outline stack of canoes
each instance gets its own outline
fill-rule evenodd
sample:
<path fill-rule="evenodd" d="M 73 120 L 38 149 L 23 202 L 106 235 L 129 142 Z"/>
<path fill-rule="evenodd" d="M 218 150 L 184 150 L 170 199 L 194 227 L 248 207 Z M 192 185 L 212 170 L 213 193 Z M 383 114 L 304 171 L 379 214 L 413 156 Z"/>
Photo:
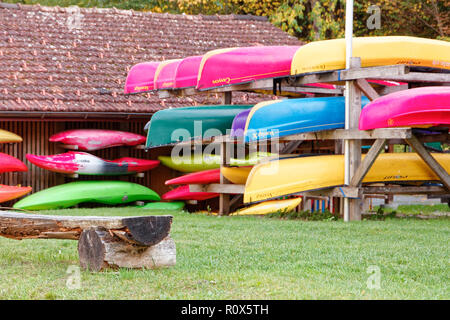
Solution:
<path fill-rule="evenodd" d="M 20 160 L 9 155 L 4 153 L 0 153 L 0 173 L 13 172 L 26 172 L 28 169 L 26 165 Z M 29 193 L 32 189 L 31 187 L 13 186 L 4 185 L 0 184 L 0 203 L 19 198 Z M 22 142 L 22 138 L 14 133 L 0 129 L 0 143 L 18 143 Z"/>
<path fill-rule="evenodd" d="M 114 176 L 135 174 L 150 170 L 158 166 L 160 162 L 156 160 L 148 160 L 128 157 L 112 160 L 105 160 L 85 151 L 94 151 L 112 147 L 127 146 L 136 146 L 144 143 L 146 139 L 144 136 L 128 132 L 109 130 L 87 129 L 71 130 L 58 133 L 50 137 L 49 141 L 62 143 L 65 148 L 77 150 L 55 155 L 40 155 L 26 154 L 27 160 L 39 167 L 56 173 L 98 176 Z M 17 208 L 31 210 L 66 208 L 85 202 L 93 202 L 112 205 L 141 201 L 157 201 L 161 199 L 153 190 L 138 184 L 122 181 L 80 181 L 60 185 L 38 192 L 18 202 L 13 206 Z"/>
<path fill-rule="evenodd" d="M 125 93 L 136 93 L 154 90 L 173 90 L 191 88 L 203 91 L 225 86 L 238 85 L 266 79 L 274 79 L 314 72 L 340 70 L 345 69 L 345 39 L 312 42 L 301 47 L 287 46 L 228 48 L 210 51 L 204 55 L 160 62 L 152 62 L 136 65 L 128 75 Z M 150 148 L 177 144 L 179 142 L 227 134 L 249 143 L 279 138 L 295 134 L 344 128 L 345 101 L 343 97 L 309 98 L 265 101 L 252 106 L 211 106 L 171 109 L 157 112 L 147 126 L 148 132 L 146 146 Z M 221 174 L 234 184 L 245 184 L 244 202 L 251 203 L 318 189 L 342 185 L 344 168 L 342 155 L 328 156 L 296 157 L 276 159 L 264 163 L 250 162 L 245 159 L 232 159 L 231 167 L 222 167 Z M 438 126 L 448 126 L 450 122 L 450 91 L 448 87 L 428 87 L 401 91 L 384 96 L 371 102 L 363 96 L 359 128 L 365 130 L 393 127 L 409 127 L 420 128 Z M 414 69 L 429 69 L 450 70 L 450 44 L 444 41 L 397 36 L 353 38 L 353 55 L 361 58 L 362 67 L 405 64 Z M 180 186 L 164 195 L 164 199 L 206 199 L 219 196 L 214 193 L 203 193 L 195 195 L 189 192 L 189 184 L 217 183 L 220 179 L 219 156 L 191 155 L 158 157 L 163 164 L 186 175 L 166 181 L 166 185 Z M 368 173 L 365 182 L 431 181 L 438 180 L 419 158 L 413 154 L 382 154 Z M 381 79 L 368 80 L 375 86 L 397 86 L 403 84 Z M 446 169 L 450 161 L 446 154 L 433 154 Z M 321 88 L 335 88 L 334 84 L 312 84 Z M 266 211 L 260 206 L 256 211 L 261 212 Z"/>

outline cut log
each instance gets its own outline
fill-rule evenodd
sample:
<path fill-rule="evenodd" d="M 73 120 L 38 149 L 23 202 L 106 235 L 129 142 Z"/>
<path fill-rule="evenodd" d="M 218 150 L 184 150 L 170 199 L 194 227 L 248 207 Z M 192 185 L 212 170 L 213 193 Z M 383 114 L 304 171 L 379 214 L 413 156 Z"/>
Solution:
<path fill-rule="evenodd" d="M 106 229 L 102 227 L 97 227 L 83 230 L 78 243 L 78 249 L 81 268 L 93 271 L 100 271 L 107 268 L 154 268 L 167 267 L 175 265 L 176 261 L 176 249 L 174 241 L 168 236 L 156 245 L 150 247 L 146 246 L 133 245 L 112 234 Z"/>
<path fill-rule="evenodd" d="M 152 216 L 122 217 L 114 216 L 110 217 L 94 216 L 58 216 L 27 214 L 15 212 L 10 212 L 0 211 L 0 236 L 18 240 L 25 239 L 67 239 L 78 240 L 83 230 L 95 227 L 102 227 L 120 235 L 122 240 L 135 245 L 150 246 L 157 244 L 167 237 L 169 234 L 173 217 L 168 215 L 162 216 Z"/>

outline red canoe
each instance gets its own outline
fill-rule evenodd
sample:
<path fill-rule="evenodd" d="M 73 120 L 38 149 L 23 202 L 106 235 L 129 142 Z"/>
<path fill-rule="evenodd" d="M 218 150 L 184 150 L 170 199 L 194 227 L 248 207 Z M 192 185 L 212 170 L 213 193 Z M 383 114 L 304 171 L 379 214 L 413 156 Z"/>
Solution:
<path fill-rule="evenodd" d="M 16 158 L 4 153 L 0 153 L 0 173 L 7 172 L 13 172 L 20 171 L 24 172 L 28 170 L 27 166 L 20 160 Z"/>
<path fill-rule="evenodd" d="M 71 151 L 66 153 L 47 156 L 43 156 L 28 154 L 25 156 L 29 161 L 39 167 L 50 171 L 68 174 L 95 175 L 121 175 L 132 174 L 146 171 L 154 168 L 161 163 L 157 160 L 148 160 L 126 157 L 114 160 L 105 160 L 88 153 Z"/>
<path fill-rule="evenodd" d="M 197 172 L 191 173 L 175 178 L 166 181 L 165 184 L 168 185 L 192 184 L 203 184 L 220 183 L 220 169 L 211 169 L 213 170 L 208 170 Z"/>
<path fill-rule="evenodd" d="M 27 194 L 32 191 L 32 188 L 30 187 L 11 186 L 5 185 L 0 185 L 0 203 L 15 199 L 23 196 Z"/>
<path fill-rule="evenodd" d="M 187 185 L 183 185 L 166 193 L 162 195 L 162 199 L 165 200 L 205 200 L 217 197 L 220 195 L 218 193 L 200 192 L 190 192 L 189 190 L 189 186 Z"/>
<path fill-rule="evenodd" d="M 450 87 L 440 86 L 434 87 L 425 87 L 417 88 L 395 92 L 381 97 L 374 100 L 368 104 L 362 109 L 359 122 L 359 130 L 367 130 L 379 128 L 398 127 L 417 127 L 443 125 L 449 126 L 450 122 Z"/>
<path fill-rule="evenodd" d="M 145 143 L 146 137 L 138 134 L 120 131 L 95 129 L 76 129 L 74 130 L 70 130 L 58 133 L 50 137 L 49 141 L 54 142 L 59 142 L 68 145 L 73 146 L 74 149 L 78 150 L 91 151 L 118 146 L 133 146 Z"/>

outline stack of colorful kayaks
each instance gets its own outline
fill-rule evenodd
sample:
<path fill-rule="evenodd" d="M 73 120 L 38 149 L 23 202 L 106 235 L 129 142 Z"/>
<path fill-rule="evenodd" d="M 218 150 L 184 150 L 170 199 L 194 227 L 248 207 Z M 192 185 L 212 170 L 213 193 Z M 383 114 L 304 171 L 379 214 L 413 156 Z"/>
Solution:
<path fill-rule="evenodd" d="M 22 209 L 35 210 L 65 208 L 85 202 L 93 202 L 105 204 L 119 204 L 137 201 L 156 201 L 161 199 L 155 192 L 148 188 L 134 183 L 122 181 L 79 181 L 56 186 L 36 193 L 16 203 L 13 207 Z M 86 152 L 70 151 L 62 154 L 52 155 L 38 155 L 26 154 L 28 161 L 41 168 L 58 173 L 84 175 L 109 176 L 126 175 L 140 173 L 154 168 L 161 163 L 157 160 L 148 160 L 126 157 L 114 160 L 105 160 Z M 121 146 L 135 146 L 145 142 L 145 137 L 137 134 L 122 131 L 87 129 L 63 131 L 50 137 L 49 141 L 62 143 L 67 148 L 86 151 L 92 151 Z"/>
<path fill-rule="evenodd" d="M 26 172 L 28 169 L 26 165 L 22 161 L 4 153 L 0 153 L 0 173 L 13 172 Z M 32 187 L 12 186 L 4 185 L 0 184 L 0 203 L 16 199 L 25 195 L 32 191 Z M 22 138 L 15 134 L 5 130 L 0 129 L 0 143 L 18 143 L 22 142 Z"/>
<path fill-rule="evenodd" d="M 181 59 L 140 64 L 133 67 L 128 76 L 124 93 L 135 93 L 154 90 L 172 90 L 190 88 L 203 91 L 225 86 L 238 85 L 265 79 L 273 79 L 315 72 L 345 69 L 345 39 L 312 42 L 300 47 L 289 46 L 228 48 L 210 51 L 203 55 Z M 245 144 L 302 133 L 344 128 L 345 101 L 343 97 L 297 99 L 264 101 L 253 106 L 210 106 L 164 110 L 155 114 L 148 126 L 147 148 L 170 145 L 183 141 L 214 136 L 229 133 L 233 137 L 242 138 Z M 244 203 L 255 202 L 343 184 L 343 155 L 330 156 L 294 157 L 275 160 L 261 164 L 240 159 L 232 159 L 231 167 L 222 167 L 221 174 L 233 183 L 245 184 Z M 402 91 L 385 96 L 370 102 L 363 96 L 359 129 L 364 130 L 401 126 L 412 127 L 448 126 L 450 122 L 449 89 L 445 87 L 429 87 Z M 417 69 L 450 69 L 450 43 L 445 41 L 396 36 L 392 37 L 353 38 L 353 55 L 361 58 L 362 67 L 404 64 Z M 206 199 L 219 196 L 214 193 L 191 194 L 188 184 L 218 183 L 220 179 L 220 156 L 193 155 L 182 157 L 158 157 L 163 164 L 173 169 L 188 174 L 168 181 L 165 184 L 181 186 L 164 195 L 164 199 Z M 431 181 L 438 179 L 415 154 L 382 154 L 371 169 L 364 182 Z M 373 85 L 397 86 L 403 83 L 375 79 L 370 81 Z M 247 212 L 268 212 L 279 206 L 271 202 L 267 211 L 262 204 Z M 436 159 L 446 168 L 449 164 L 447 155 L 435 154 Z M 335 88 L 334 84 L 311 84 L 323 88 Z M 196 121 L 203 122 L 199 130 Z M 297 198 L 282 201 L 298 201 Z M 287 202 L 278 204 L 288 206 Z"/>

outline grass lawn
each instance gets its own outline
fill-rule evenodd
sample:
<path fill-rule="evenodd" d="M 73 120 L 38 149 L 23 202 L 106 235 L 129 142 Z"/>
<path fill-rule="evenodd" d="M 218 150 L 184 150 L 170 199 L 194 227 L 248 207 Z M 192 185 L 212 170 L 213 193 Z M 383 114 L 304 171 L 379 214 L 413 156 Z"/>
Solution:
<path fill-rule="evenodd" d="M 25 240 L 19 241 L 0 238 L 0 299 L 449 299 L 449 254 L 450 222 L 448 218 L 426 220 L 410 219 L 388 219 L 384 221 L 364 221 L 360 222 L 283 220 L 272 218 L 242 217 L 217 217 L 175 212 L 172 233 L 177 246 L 177 263 L 174 268 L 155 270 L 131 270 L 125 269 L 94 273 L 81 271 L 81 289 L 66 288 L 67 270 L 70 265 L 78 265 L 77 242 L 68 240 Z M 106 209 L 75 209 L 45 212 L 45 214 L 78 215 L 141 215 L 146 213 L 143 209 L 129 207 Z M 380 289 L 368 289 L 367 284 L 369 266 L 381 268 Z"/>

